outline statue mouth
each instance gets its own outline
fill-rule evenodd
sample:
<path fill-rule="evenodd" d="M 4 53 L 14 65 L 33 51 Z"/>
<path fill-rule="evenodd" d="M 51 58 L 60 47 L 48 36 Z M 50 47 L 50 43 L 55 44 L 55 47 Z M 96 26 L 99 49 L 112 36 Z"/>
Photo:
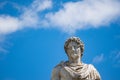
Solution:
<path fill-rule="evenodd" d="M 79 58 L 79 55 L 77 54 L 72 54 L 71 57 L 75 59 L 75 58 Z"/>

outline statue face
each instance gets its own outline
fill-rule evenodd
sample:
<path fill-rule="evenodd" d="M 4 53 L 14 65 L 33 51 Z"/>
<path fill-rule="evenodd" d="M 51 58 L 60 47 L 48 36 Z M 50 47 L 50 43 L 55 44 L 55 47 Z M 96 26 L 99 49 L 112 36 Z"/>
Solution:
<path fill-rule="evenodd" d="M 75 59 L 79 59 L 77 58 L 81 57 L 81 50 L 77 43 L 72 41 L 72 43 L 71 41 L 68 45 L 67 51 L 68 57 Z"/>

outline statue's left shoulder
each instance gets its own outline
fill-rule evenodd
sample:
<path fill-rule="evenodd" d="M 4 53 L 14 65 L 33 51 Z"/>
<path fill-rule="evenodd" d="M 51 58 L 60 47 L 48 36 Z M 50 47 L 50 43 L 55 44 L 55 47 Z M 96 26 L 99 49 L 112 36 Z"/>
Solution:
<path fill-rule="evenodd" d="M 95 65 L 89 64 L 88 63 L 89 68 L 90 68 L 95 71 L 97 71 L 97 69 L 93 66 Z"/>
<path fill-rule="evenodd" d="M 92 74 L 94 74 L 95 78 L 95 80 L 101 80 L 100 74 L 99 73 L 95 67 L 93 67 L 95 66 L 91 64 L 87 64 L 89 65 L 89 69 L 91 70 Z"/>
<path fill-rule="evenodd" d="M 89 67 L 93 69 L 97 69 L 93 66 L 95 65 L 89 64 L 88 65 Z"/>

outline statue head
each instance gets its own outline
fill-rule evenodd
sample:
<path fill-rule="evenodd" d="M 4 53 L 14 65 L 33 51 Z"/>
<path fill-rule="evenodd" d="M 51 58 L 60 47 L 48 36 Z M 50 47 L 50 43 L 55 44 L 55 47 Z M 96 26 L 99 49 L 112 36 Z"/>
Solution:
<path fill-rule="evenodd" d="M 75 37 L 71 37 L 68 39 L 67 40 L 64 45 L 64 49 L 67 55 L 68 55 L 68 52 L 67 51 L 69 47 L 68 46 L 71 42 L 75 42 L 80 49 L 81 51 L 81 57 L 83 54 L 84 49 L 84 45 L 83 42 L 79 39 L 81 38 Z"/>

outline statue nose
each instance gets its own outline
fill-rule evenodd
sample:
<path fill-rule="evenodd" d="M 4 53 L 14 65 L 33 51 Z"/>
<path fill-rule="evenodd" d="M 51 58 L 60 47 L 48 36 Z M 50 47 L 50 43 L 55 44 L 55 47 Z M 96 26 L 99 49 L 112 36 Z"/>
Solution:
<path fill-rule="evenodd" d="M 72 51 L 75 51 L 75 49 L 76 48 L 72 47 Z"/>
<path fill-rule="evenodd" d="M 72 47 L 72 51 L 76 53 L 76 51 L 77 51 L 75 47 Z"/>

